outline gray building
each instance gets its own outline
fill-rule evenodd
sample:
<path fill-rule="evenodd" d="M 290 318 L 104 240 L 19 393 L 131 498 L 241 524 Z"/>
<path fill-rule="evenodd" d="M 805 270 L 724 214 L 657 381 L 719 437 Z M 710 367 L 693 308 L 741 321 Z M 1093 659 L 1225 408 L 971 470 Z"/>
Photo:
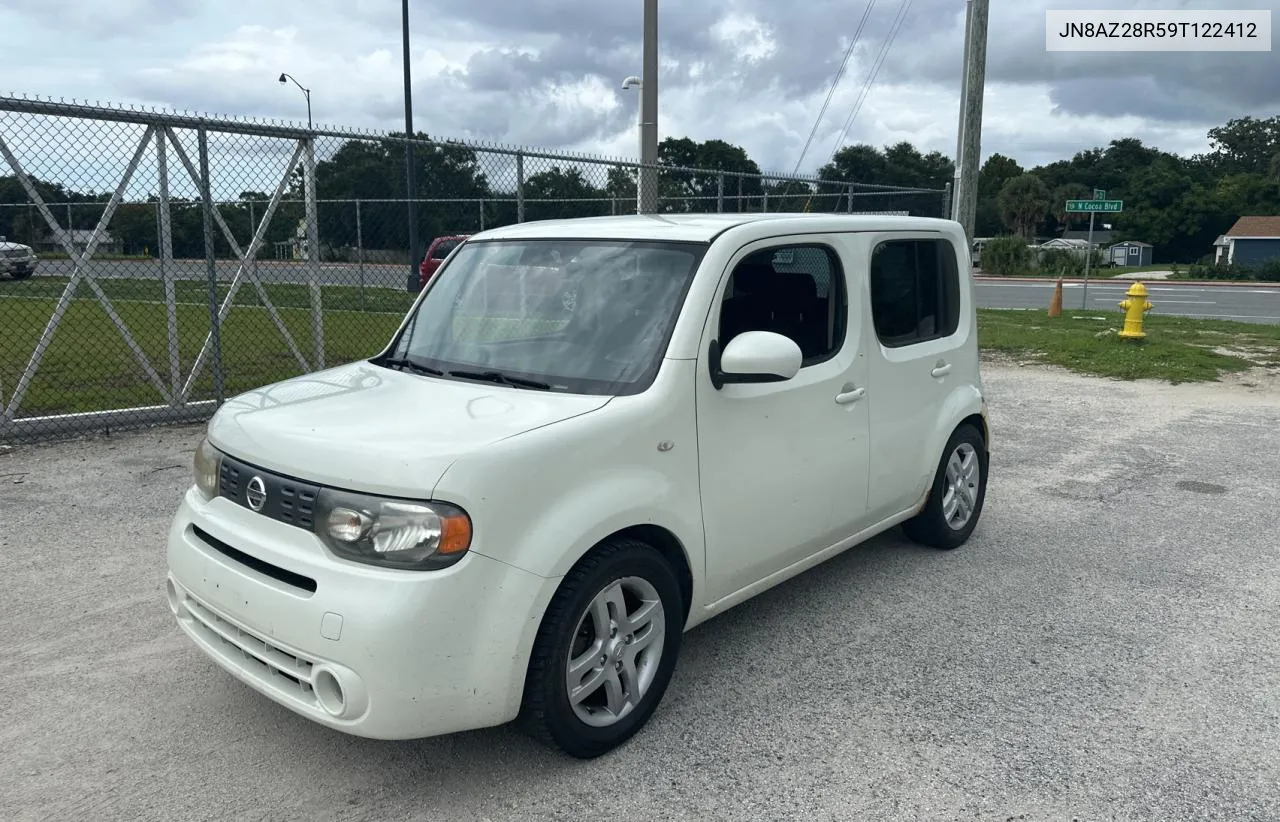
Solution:
<path fill-rule="evenodd" d="M 1217 246 L 1216 262 L 1244 266 L 1255 266 L 1269 260 L 1280 260 L 1280 216 L 1247 216 L 1239 218 Z"/>
<path fill-rule="evenodd" d="M 1114 266 L 1148 266 L 1153 264 L 1153 245 L 1138 241 L 1126 241 L 1109 246 L 1107 257 L 1108 262 Z"/>

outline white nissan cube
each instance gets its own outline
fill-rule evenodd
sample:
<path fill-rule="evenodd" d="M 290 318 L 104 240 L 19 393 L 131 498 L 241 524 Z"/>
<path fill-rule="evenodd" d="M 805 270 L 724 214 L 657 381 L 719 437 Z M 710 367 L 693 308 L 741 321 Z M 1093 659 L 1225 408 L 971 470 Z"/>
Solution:
<path fill-rule="evenodd" d="M 168 537 L 167 600 L 183 633 L 217 665 L 282 706 L 338 731 L 376 739 L 419 738 L 517 721 L 533 737 L 576 758 L 596 757 L 624 743 L 650 719 L 668 687 L 686 630 L 896 525 L 915 542 L 945 550 L 965 544 L 979 520 L 986 492 L 990 435 L 981 381 L 968 242 L 958 222 L 926 218 L 804 214 L 613 216 L 511 225 L 476 234 L 451 253 L 381 353 L 372 358 L 280 382 L 230 399 L 216 411 L 194 458 L 195 481 L 181 502 Z"/>

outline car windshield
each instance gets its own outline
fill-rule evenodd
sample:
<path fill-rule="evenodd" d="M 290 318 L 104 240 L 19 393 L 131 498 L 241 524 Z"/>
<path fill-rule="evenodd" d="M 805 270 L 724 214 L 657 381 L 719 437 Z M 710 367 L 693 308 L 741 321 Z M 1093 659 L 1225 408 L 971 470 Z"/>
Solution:
<path fill-rule="evenodd" d="M 606 240 L 559 240 L 473 241 L 465 245 L 432 281 L 391 350 L 389 359 L 455 379 L 480 380 L 532 389 L 615 396 L 643 391 L 653 380 L 694 273 L 707 245 L 700 243 Z"/>

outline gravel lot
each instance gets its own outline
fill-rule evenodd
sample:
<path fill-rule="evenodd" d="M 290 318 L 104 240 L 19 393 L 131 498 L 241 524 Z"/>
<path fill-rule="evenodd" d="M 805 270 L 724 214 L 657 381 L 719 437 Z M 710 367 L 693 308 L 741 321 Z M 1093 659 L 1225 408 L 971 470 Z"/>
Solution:
<path fill-rule="evenodd" d="M 405 744 L 364 741 L 324 730 L 255 695 L 196 654 L 173 624 L 162 595 L 164 531 L 188 475 L 194 428 L 161 430 L 80 443 L 18 448 L 0 456 L 0 694 L 0 815 L 6 819 L 735 819 L 1280 819 L 1280 474 L 1280 388 L 1241 383 L 1207 387 L 1117 383 L 1006 363 L 985 369 L 994 415 L 993 481 L 984 518 L 971 544 L 951 554 L 917 549 L 892 532 L 756 599 L 692 632 L 667 699 L 646 731 L 613 755 L 587 763 L 559 758 L 505 728 Z"/>

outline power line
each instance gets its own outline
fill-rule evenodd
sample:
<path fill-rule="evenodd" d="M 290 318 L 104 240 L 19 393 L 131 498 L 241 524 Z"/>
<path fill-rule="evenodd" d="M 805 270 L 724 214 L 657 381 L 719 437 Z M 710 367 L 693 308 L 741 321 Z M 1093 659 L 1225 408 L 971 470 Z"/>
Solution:
<path fill-rule="evenodd" d="M 831 83 L 828 93 L 814 122 L 811 131 L 799 156 L 792 176 L 796 176 L 811 145 L 836 89 L 844 74 L 847 65 L 863 31 L 868 18 L 877 0 L 869 0 L 868 4 L 840 65 Z"/>
<path fill-rule="evenodd" d="M 898 13 L 893 23 L 865 85 L 838 136 L 829 161 L 833 160 L 841 147 L 848 132 L 869 95 L 881 68 L 901 28 L 911 4 L 912 0 L 901 0 Z"/>

